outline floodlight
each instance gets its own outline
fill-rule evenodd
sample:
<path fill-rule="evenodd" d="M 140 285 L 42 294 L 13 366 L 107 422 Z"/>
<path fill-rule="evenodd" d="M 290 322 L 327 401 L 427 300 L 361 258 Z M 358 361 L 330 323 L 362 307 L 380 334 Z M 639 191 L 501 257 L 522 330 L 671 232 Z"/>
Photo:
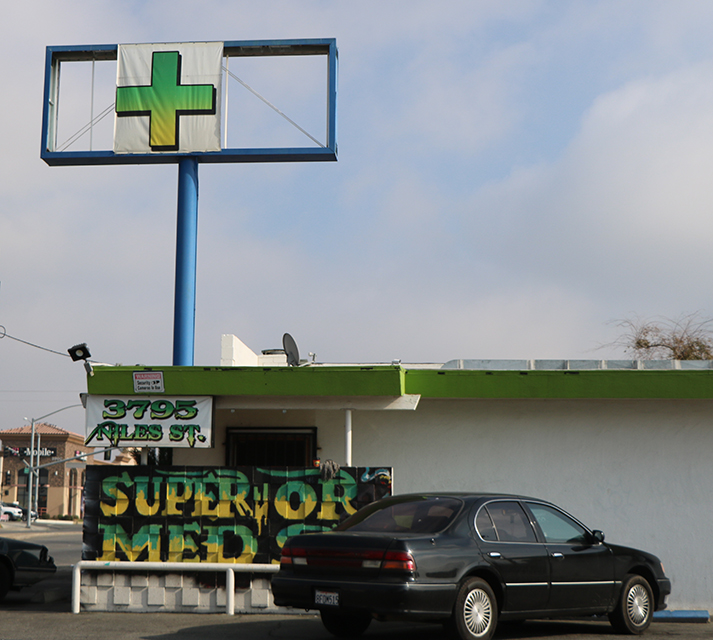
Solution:
<path fill-rule="evenodd" d="M 67 350 L 71 358 L 74 362 L 81 360 L 87 360 L 91 355 L 88 348 L 86 343 L 82 343 L 73 346 Z"/>

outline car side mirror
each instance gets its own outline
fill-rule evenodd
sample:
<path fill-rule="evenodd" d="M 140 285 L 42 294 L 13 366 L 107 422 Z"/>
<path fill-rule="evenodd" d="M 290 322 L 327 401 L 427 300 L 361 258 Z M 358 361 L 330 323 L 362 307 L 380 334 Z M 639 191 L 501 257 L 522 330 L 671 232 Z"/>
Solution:
<path fill-rule="evenodd" d="M 599 530 L 593 530 L 591 536 L 592 542 L 595 544 L 600 544 L 604 542 L 605 536 L 603 532 Z"/>

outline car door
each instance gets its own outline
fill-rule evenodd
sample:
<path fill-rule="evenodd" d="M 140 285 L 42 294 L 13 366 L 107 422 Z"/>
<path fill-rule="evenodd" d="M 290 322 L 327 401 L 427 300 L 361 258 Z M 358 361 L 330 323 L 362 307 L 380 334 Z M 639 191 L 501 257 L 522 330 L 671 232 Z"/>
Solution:
<path fill-rule="evenodd" d="M 550 588 L 548 609 L 563 610 L 572 609 L 581 610 L 606 608 L 611 601 L 614 593 L 614 570 L 612 553 L 607 546 L 595 540 L 590 532 L 570 516 L 562 511 L 550 505 L 533 502 L 525 502 L 539 528 L 547 549 L 550 568 Z"/>
<path fill-rule="evenodd" d="M 482 505 L 476 514 L 475 525 L 480 539 L 479 543 L 484 557 L 501 577 L 504 587 L 505 599 L 502 610 L 507 612 L 540 610 L 546 607 L 548 599 L 548 585 L 549 563 L 545 546 L 538 542 L 528 515 L 517 500 L 495 500 Z"/>

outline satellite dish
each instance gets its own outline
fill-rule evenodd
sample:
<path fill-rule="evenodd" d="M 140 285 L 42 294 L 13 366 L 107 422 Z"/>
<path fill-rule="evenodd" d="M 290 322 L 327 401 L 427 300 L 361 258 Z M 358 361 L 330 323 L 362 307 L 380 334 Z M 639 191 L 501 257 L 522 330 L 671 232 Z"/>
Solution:
<path fill-rule="evenodd" d="M 287 357 L 287 364 L 290 366 L 299 366 L 299 351 L 296 342 L 288 332 L 283 335 L 283 347 Z"/>

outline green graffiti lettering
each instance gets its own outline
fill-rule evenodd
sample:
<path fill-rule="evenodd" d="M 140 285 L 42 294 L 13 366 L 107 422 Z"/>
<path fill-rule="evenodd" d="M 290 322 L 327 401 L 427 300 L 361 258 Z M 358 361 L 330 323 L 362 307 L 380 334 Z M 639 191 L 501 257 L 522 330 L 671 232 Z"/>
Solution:
<path fill-rule="evenodd" d="M 322 520 L 340 520 L 343 514 L 351 515 L 357 511 L 351 502 L 357 498 L 357 485 L 355 480 L 350 476 L 342 477 L 341 471 L 337 478 L 327 481 L 321 483 L 322 489 L 320 513 L 318 517 Z"/>
<path fill-rule="evenodd" d="M 106 516 L 117 516 L 122 514 L 127 511 L 130 505 L 129 495 L 117 487 L 115 483 L 108 483 L 102 486 L 104 497 L 108 498 L 108 501 L 102 500 L 100 506 L 101 513 Z"/>
<path fill-rule="evenodd" d="M 284 519 L 291 520 L 304 520 L 315 508 L 317 504 L 317 496 L 313 488 L 303 482 L 295 481 L 290 481 L 279 488 L 276 494 L 274 503 L 277 511 Z M 293 497 L 297 498 L 296 503 L 296 507 L 293 507 L 292 502 Z"/>
<path fill-rule="evenodd" d="M 150 478 L 145 476 L 135 477 L 136 497 L 135 504 L 138 514 L 142 516 L 151 516 L 155 515 L 159 512 L 161 505 L 161 491 L 162 483 L 160 478 Z"/>
<path fill-rule="evenodd" d="M 179 524 L 172 524 L 168 526 L 168 562 L 200 562 L 200 549 L 201 527 L 199 522 L 186 522 Z"/>
<path fill-rule="evenodd" d="M 257 551 L 257 543 L 248 527 L 238 525 L 220 526 L 203 526 L 203 532 L 206 536 L 204 544 L 205 550 L 205 557 L 207 562 L 233 562 L 248 563 L 252 561 Z"/>
<path fill-rule="evenodd" d="M 305 479 L 319 477 L 320 473 L 319 469 L 315 468 L 302 469 L 292 470 L 272 469 L 256 468 L 260 473 L 272 478 L 282 478 Z"/>
<path fill-rule="evenodd" d="M 165 508 L 161 515 L 172 516 L 176 515 L 187 516 L 190 510 L 190 504 L 193 500 L 194 495 L 192 482 L 183 476 L 173 476 L 166 479 L 167 491 Z M 188 509 L 184 509 L 188 503 Z"/>
<path fill-rule="evenodd" d="M 188 467 L 177 468 L 143 467 L 125 468 L 121 473 L 105 467 L 87 468 L 85 520 L 85 541 L 94 556 L 102 560 L 154 560 L 180 562 L 279 562 L 280 549 L 287 537 L 301 532 L 328 531 L 339 521 L 356 510 L 364 496 L 381 497 L 390 493 L 390 484 L 384 481 L 384 475 L 373 477 L 351 468 L 342 468 L 335 478 L 325 482 L 315 469 L 245 469 Z M 104 438 L 115 438 L 125 433 L 125 425 L 105 425 Z M 129 439 L 152 433 L 150 425 L 146 425 L 143 433 L 129 433 Z M 181 427 L 181 432 L 187 436 L 190 431 Z"/>
<path fill-rule="evenodd" d="M 160 561 L 160 540 L 161 526 L 157 524 L 148 524 L 143 526 L 133 535 L 126 532 L 122 525 L 116 524 L 107 526 L 100 523 L 99 529 L 104 535 L 103 550 L 119 559 L 123 556 L 127 561 L 141 561 L 156 562 Z M 107 560 L 103 556 L 102 561 Z"/>

